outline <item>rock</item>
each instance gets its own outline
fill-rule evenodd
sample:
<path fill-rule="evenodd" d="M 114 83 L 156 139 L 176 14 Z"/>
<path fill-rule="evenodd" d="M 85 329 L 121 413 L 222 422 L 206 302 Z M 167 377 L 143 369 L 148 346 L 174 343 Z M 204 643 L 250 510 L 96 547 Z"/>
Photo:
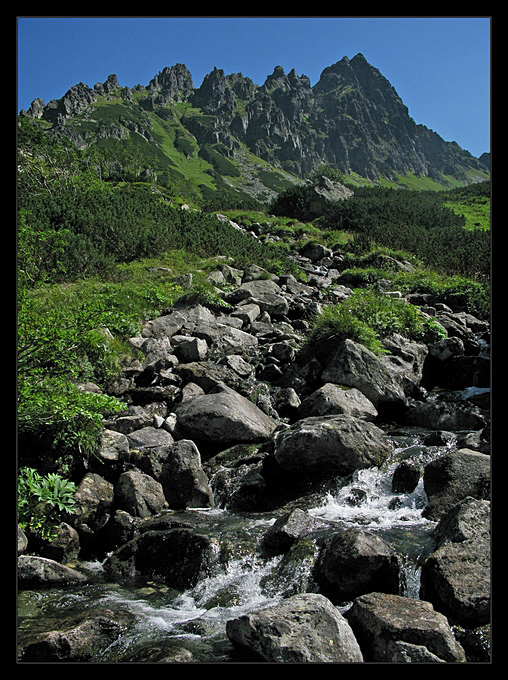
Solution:
<path fill-rule="evenodd" d="M 129 444 L 131 448 L 140 449 L 169 446 L 175 441 L 170 433 L 163 429 L 156 428 L 152 426 L 147 426 L 133 432 L 129 433 L 128 438 Z"/>
<path fill-rule="evenodd" d="M 447 512 L 460 501 L 469 496 L 481 500 L 490 500 L 490 456 L 468 449 L 458 449 L 428 464 L 424 469 L 424 488 L 428 498 L 428 504 L 423 513 L 424 517 L 434 521 L 439 521 L 443 516 Z"/>
<path fill-rule="evenodd" d="M 333 415 L 348 415 L 365 420 L 370 421 L 374 419 L 378 414 L 373 404 L 356 388 L 343 388 L 337 385 L 331 383 L 327 383 L 303 400 L 298 410 L 298 414 L 302 417 Z"/>
<path fill-rule="evenodd" d="M 384 541 L 373 533 L 353 528 L 339 530 L 323 543 L 315 568 L 315 577 L 322 593 L 336 603 L 350 601 L 360 595 L 374 591 L 398 594 L 401 563 L 399 558 Z"/>
<path fill-rule="evenodd" d="M 80 552 L 80 544 L 78 532 L 71 526 L 65 522 L 61 522 L 58 527 L 54 536 L 49 540 L 43 541 L 38 553 L 42 556 L 62 564 L 66 564 L 77 558 Z"/>
<path fill-rule="evenodd" d="M 490 557 L 490 501 L 467 498 L 451 508 L 442 518 L 435 531 L 438 548 L 422 564 L 420 597 L 431 602 L 437 610 L 443 613 L 450 619 L 468 628 L 473 628 L 490 623 L 491 562 Z"/>
<path fill-rule="evenodd" d="M 20 525 L 18 523 L 17 530 L 17 552 L 18 556 L 26 552 L 28 545 L 28 540 L 26 535 Z"/>
<path fill-rule="evenodd" d="M 278 605 L 244 615 L 228 621 L 226 627 L 228 638 L 236 645 L 255 653 L 266 662 L 304 663 L 311 662 L 347 663 L 363 661 L 362 654 L 348 623 L 339 611 L 324 596 L 317 594 L 302 594 L 285 599 Z"/>
<path fill-rule="evenodd" d="M 225 446 L 243 442 L 254 442 L 261 441 L 269 437 L 275 429 L 277 425 L 276 421 L 269 417 L 249 400 L 222 383 L 213 389 L 207 394 L 176 406 L 175 410 L 177 417 L 177 427 L 184 438 L 192 439 L 199 446 L 200 441 L 206 444 L 219 444 Z"/>
<path fill-rule="evenodd" d="M 411 404 L 404 416 L 404 424 L 435 430 L 443 430 L 453 432 L 464 430 L 480 430 L 486 425 L 486 419 L 478 407 L 466 402 L 437 400 Z"/>
<path fill-rule="evenodd" d="M 411 655 L 429 658 L 429 654 L 445 662 L 466 662 L 466 657 L 463 648 L 456 640 L 445 616 L 434 610 L 431 603 L 392 594 L 373 592 L 358 597 L 345 615 L 360 645 L 366 662 L 394 662 L 406 648 L 412 650 Z M 424 653 L 416 648 L 424 647 L 428 651 Z M 415 646 L 409 648 L 405 645 Z"/>
<path fill-rule="evenodd" d="M 256 304 L 262 312 L 266 312 L 272 316 L 282 316 L 287 314 L 289 310 L 289 303 L 279 285 L 275 281 L 259 279 L 243 283 L 240 288 L 225 296 L 226 301 L 234 303 L 251 298 L 250 304 Z"/>
<path fill-rule="evenodd" d="M 74 584 L 84 584 L 87 580 L 86 576 L 80 572 L 70 567 L 61 564 L 51 559 L 39 556 L 25 555 L 18 556 L 18 586 L 22 589 L 42 588 L 47 586 L 58 587 Z"/>
<path fill-rule="evenodd" d="M 286 552 L 297 540 L 301 536 L 308 533 L 321 526 L 320 522 L 309 515 L 303 510 L 299 509 L 295 510 L 286 514 L 278 519 L 264 535 L 262 540 L 263 546 L 270 554 L 280 554 Z"/>
<path fill-rule="evenodd" d="M 100 537 L 111 516 L 114 494 L 114 485 L 96 473 L 87 473 L 79 485 L 74 497 L 76 502 L 75 513 L 69 520 L 77 531 L 79 535 L 82 548 L 89 548 L 100 543 Z"/>
<path fill-rule="evenodd" d="M 129 470 L 121 475 L 115 487 L 114 502 L 116 507 L 125 511 L 134 517 L 148 517 L 159 512 L 165 507 L 166 503 L 163 491 L 162 485 L 150 476 L 138 470 Z"/>
<path fill-rule="evenodd" d="M 330 416 L 302 418 L 275 438 L 274 456 L 281 469 L 294 474 L 317 477 L 340 475 L 347 475 L 358 469 L 381 464 L 391 454 L 391 447 L 383 432 L 373 424 L 350 416 L 336 415 Z"/>
<path fill-rule="evenodd" d="M 104 564 L 105 573 L 111 578 L 129 582 L 142 578 L 143 580 L 158 582 L 182 591 L 192 587 L 209 573 L 210 565 L 216 563 L 216 555 L 221 550 L 214 538 L 195 530 L 183 527 L 176 527 L 171 529 L 149 530 L 135 537 L 127 543 L 121 546 L 108 557 Z"/>
<path fill-rule="evenodd" d="M 171 340 L 172 345 L 175 354 L 179 360 L 185 363 L 204 360 L 207 354 L 208 348 L 206 340 L 202 338 L 174 335 Z"/>
<path fill-rule="evenodd" d="M 406 397 L 401 379 L 401 374 L 399 370 L 391 371 L 388 365 L 372 352 L 363 346 L 347 338 L 328 358 L 321 376 L 322 383 L 331 383 L 356 388 L 377 408 L 381 404 L 390 403 L 400 405 L 406 404 Z"/>
<path fill-rule="evenodd" d="M 170 447 L 162 469 L 160 479 L 165 497 L 170 508 L 175 509 L 190 507 L 198 508 L 213 507 L 214 499 L 207 477 L 201 466 L 201 459 L 199 451 L 194 442 L 186 440 L 176 442 Z"/>
<path fill-rule="evenodd" d="M 416 461 L 405 460 L 397 465 L 392 478 L 392 493 L 410 493 L 415 490 L 418 483 L 423 472 L 423 467 Z"/>
<path fill-rule="evenodd" d="M 66 616 L 57 622 L 53 622 L 54 629 L 37 634 L 24 646 L 21 662 L 63 662 L 72 663 L 92 661 L 101 653 L 122 636 L 126 629 L 127 625 L 132 623 L 132 617 L 124 613 L 120 615 L 109 610 L 95 609 L 90 611 L 86 611 L 78 616 Z"/>

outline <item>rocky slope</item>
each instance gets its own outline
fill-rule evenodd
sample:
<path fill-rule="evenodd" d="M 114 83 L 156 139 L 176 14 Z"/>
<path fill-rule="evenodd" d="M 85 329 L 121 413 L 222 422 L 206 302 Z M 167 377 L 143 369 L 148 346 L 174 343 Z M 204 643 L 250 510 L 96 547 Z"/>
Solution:
<path fill-rule="evenodd" d="M 177 590 L 189 588 L 240 554 L 259 551 L 284 556 L 267 589 L 284 582 L 283 599 L 277 606 L 229 619 L 226 633 L 243 660 L 254 658 L 269 662 L 456 661 L 477 660 L 473 640 L 488 634 L 490 593 L 489 544 L 490 483 L 488 323 L 430 297 L 411 300 L 446 329 L 449 337 L 429 346 L 397 335 L 384 341 L 390 353 L 379 357 L 353 341 L 337 343 L 318 355 L 302 351 L 310 311 L 331 300 L 347 300 L 355 293 L 340 279 L 341 253 L 317 247 L 294 256 L 309 275 L 306 285 L 289 276 L 277 277 L 255 266 L 238 271 L 224 257 L 210 277 L 227 306 L 212 308 L 188 302 L 145 324 L 139 336 L 130 339 L 140 358 L 128 365 L 109 391 L 129 403 L 128 409 L 104 424 L 103 448 L 83 474 L 76 497 L 79 512 L 62 525 L 58 539 L 33 551 L 21 535 L 19 566 L 21 590 L 87 582 L 81 570 L 62 566 L 74 558 L 107 557 L 104 568 L 110 581 L 156 582 Z M 422 477 L 428 500 L 425 515 L 436 524 L 428 559 L 423 563 L 420 600 L 399 595 L 402 555 L 369 530 L 328 528 L 307 513 L 310 499 L 322 496 L 338 477 L 346 479 L 358 471 L 383 465 L 394 453 L 392 434 L 416 430 L 429 446 L 399 461 L 391 482 L 395 491 L 413 491 Z M 90 660 L 91 649 L 109 644 L 133 624 L 107 611 L 91 611 L 44 634 L 34 632 L 23 641 L 23 660 Z M 278 519 L 257 542 L 252 532 L 219 532 L 217 516 L 192 514 L 192 509 L 215 507 L 241 513 L 273 512 Z M 346 601 L 354 603 L 343 616 L 335 605 Z M 186 662 L 194 660 L 188 650 L 179 650 Z"/>
<path fill-rule="evenodd" d="M 294 69 L 287 75 L 279 65 L 260 87 L 241 73 L 227 75 L 217 67 L 205 77 L 200 87 L 195 88 L 190 71 L 182 64 L 164 68 L 147 86 L 120 87 L 115 74 L 92 88 L 82 83 L 74 86 L 60 99 L 45 103 L 35 99 L 29 110 L 20 113 L 52 125 L 52 133 L 69 135 L 79 147 L 99 140 L 132 138 L 157 147 L 158 171 L 186 173 L 182 161 L 200 158 L 210 165 L 203 183 L 210 185 L 210 176 L 215 176 L 215 187 L 223 185 L 255 195 L 260 200 L 266 200 L 285 183 L 296 183 L 324 163 L 350 175 L 358 175 L 369 180 L 397 180 L 409 174 L 431 179 L 446 186 L 488 179 L 490 173 L 488 154 L 477 159 L 453 142 L 446 142 L 430 129 L 415 123 L 395 90 L 379 71 L 360 54 L 351 59 L 346 57 L 324 70 L 314 87 L 305 75 L 298 76 Z M 253 190 L 257 179 L 261 186 Z"/>

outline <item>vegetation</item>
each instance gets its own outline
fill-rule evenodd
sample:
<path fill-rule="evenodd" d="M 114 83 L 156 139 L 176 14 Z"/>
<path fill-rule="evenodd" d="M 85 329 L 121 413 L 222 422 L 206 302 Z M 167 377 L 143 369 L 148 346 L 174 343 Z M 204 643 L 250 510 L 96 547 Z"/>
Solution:
<path fill-rule="evenodd" d="M 19 516 L 24 525 L 49 536 L 61 510 L 72 511 L 72 489 L 100 445 L 103 420 L 126 406 L 106 393 L 126 360 L 136 355 L 127 339 L 139 333 L 142 322 L 165 313 L 180 300 L 194 300 L 215 308 L 225 304 L 205 278 L 217 265 L 217 257 L 227 255 L 236 268 L 255 263 L 274 273 L 290 272 L 304 281 L 305 277 L 286 255 L 313 239 L 344 253 L 343 280 L 356 290 L 346 303 L 328 306 L 312 325 L 308 346 L 347 336 L 382 354 L 382 339 L 394 331 L 428 342 L 440 338 L 440 329 L 414 307 L 375 293 L 378 280 L 389 278 L 401 292 L 429 293 L 444 301 L 460 298 L 467 310 L 486 319 L 490 310 L 489 277 L 490 268 L 489 229 L 470 229 L 465 207 L 490 206 L 489 183 L 448 191 L 417 191 L 354 187 L 355 197 L 330 207 L 326 214 L 311 223 L 304 220 L 305 188 L 284 188 L 281 176 L 266 167 L 261 170 L 281 191 L 275 201 L 264 208 L 253 198 L 226 185 L 219 173 L 226 173 L 232 182 L 239 179 L 237 167 L 211 146 L 201 151 L 176 120 L 169 116 L 158 124 L 173 133 L 175 145 L 170 152 L 188 160 L 188 167 L 169 165 L 150 144 L 134 136 L 128 145 L 113 141 L 80 150 L 65 140 L 46 135 L 43 124 L 20 118 L 19 132 L 18 229 L 18 408 Z M 253 238 L 216 217 L 219 211 L 242 224 L 269 223 L 279 242 Z M 80 384 L 90 382 L 99 386 L 104 393 L 83 391 Z M 114 121 L 111 108 L 101 108 L 104 125 Z M 193 287 L 184 289 L 181 278 L 192 273 Z M 321 168 L 331 179 L 345 181 L 336 171 Z M 410 262 L 411 268 L 392 266 L 401 261 Z"/>

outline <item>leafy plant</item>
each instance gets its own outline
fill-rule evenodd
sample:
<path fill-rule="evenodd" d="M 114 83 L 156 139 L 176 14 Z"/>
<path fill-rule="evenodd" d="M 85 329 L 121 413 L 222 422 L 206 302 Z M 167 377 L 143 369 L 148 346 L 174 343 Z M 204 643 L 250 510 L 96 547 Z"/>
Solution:
<path fill-rule="evenodd" d="M 34 468 L 26 467 L 21 469 L 18 481 L 18 522 L 22 529 L 35 534 L 43 539 L 52 539 L 63 513 L 74 514 L 76 501 L 74 495 L 77 489 L 75 484 L 55 473 L 51 473 L 45 476 L 40 475 Z"/>

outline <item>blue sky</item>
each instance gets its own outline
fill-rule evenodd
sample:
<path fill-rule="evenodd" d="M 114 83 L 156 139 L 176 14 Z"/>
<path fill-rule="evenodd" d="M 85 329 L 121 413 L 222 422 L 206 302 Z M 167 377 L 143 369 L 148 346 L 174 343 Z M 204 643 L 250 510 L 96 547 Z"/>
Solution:
<path fill-rule="evenodd" d="M 189 68 L 196 88 L 214 67 L 223 69 L 226 74 L 240 72 L 261 86 L 276 66 L 281 65 L 287 73 L 294 67 L 299 75 L 306 74 L 314 86 L 324 69 L 346 56 L 351 58 L 360 53 L 390 81 L 416 122 L 427 126 L 447 141 L 455 141 L 475 156 L 490 150 L 490 119 L 491 19 L 487 17 L 30 17 L 17 17 L 18 110 L 27 109 L 37 96 L 46 102 L 62 97 L 71 86 L 82 82 L 92 87 L 114 73 L 122 86 L 145 85 L 166 66 L 182 63 Z"/>

